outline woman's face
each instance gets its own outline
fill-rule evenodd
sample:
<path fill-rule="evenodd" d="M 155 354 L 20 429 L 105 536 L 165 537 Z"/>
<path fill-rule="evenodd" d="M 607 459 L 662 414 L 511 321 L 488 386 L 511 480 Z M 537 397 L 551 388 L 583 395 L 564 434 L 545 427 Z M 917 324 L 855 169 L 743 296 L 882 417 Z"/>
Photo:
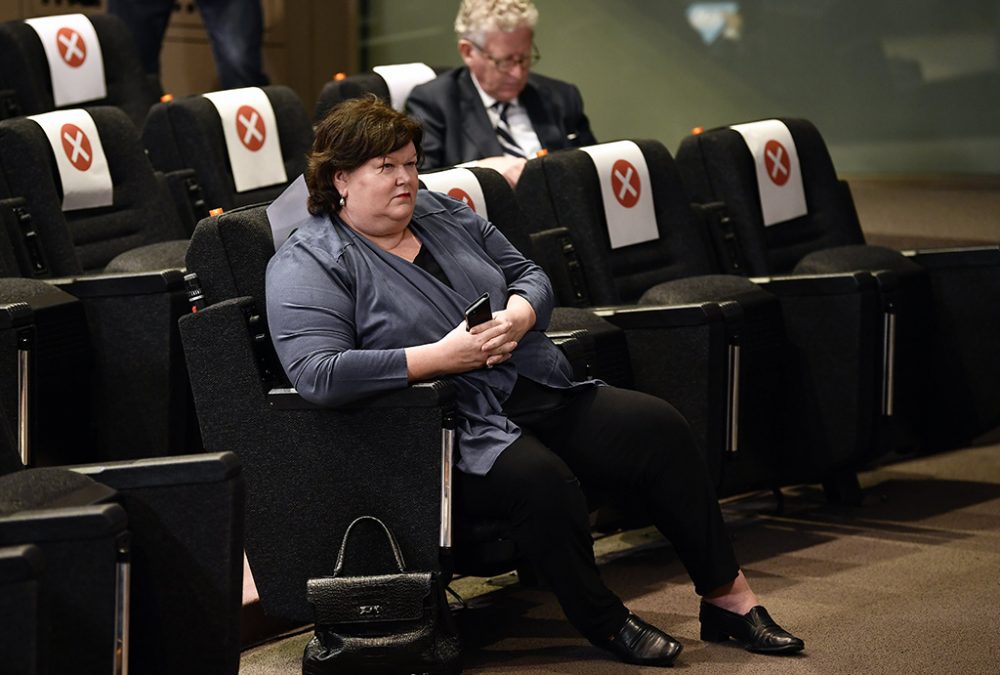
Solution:
<path fill-rule="evenodd" d="M 354 170 L 337 172 L 333 179 L 334 185 L 346 202 L 339 212 L 341 217 L 348 225 L 364 234 L 372 236 L 390 235 L 402 231 L 409 222 L 413 212 L 418 185 L 417 168 L 417 155 L 415 145 L 411 142 L 386 156 L 372 158 Z"/>

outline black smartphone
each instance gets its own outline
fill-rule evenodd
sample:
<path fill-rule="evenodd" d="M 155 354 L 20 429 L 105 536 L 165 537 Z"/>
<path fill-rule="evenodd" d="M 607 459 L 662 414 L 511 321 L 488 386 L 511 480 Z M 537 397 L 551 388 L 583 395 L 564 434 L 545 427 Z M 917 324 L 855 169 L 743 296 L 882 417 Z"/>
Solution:
<path fill-rule="evenodd" d="M 484 292 L 481 296 L 474 301 L 465 309 L 464 314 L 467 325 L 467 332 L 474 326 L 492 319 L 492 314 L 488 292 Z"/>

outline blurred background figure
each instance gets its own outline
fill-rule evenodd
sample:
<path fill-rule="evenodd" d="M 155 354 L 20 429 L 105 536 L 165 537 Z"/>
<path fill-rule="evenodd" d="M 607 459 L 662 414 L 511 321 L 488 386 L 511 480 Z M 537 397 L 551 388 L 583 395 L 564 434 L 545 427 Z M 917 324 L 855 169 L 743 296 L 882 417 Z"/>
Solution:
<path fill-rule="evenodd" d="M 197 0 L 196 3 L 209 36 L 215 61 L 220 89 L 267 85 L 269 81 L 262 68 L 261 54 L 263 19 L 260 0 Z M 174 0 L 108 0 L 108 12 L 121 18 L 127 23 L 135 39 L 145 71 L 158 77 L 160 72 L 160 50 L 174 4 Z"/>

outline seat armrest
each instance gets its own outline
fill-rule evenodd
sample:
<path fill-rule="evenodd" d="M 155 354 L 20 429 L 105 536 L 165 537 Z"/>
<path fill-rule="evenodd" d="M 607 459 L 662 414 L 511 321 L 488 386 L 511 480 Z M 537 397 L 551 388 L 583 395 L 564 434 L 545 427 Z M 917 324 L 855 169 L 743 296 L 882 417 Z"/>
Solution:
<path fill-rule="evenodd" d="M 27 303 L 21 302 L 4 302 L 0 301 L 0 330 L 25 327 L 30 326 L 33 322 L 33 311 Z"/>
<path fill-rule="evenodd" d="M 929 270 L 956 268 L 987 267 L 1000 267 L 1000 245 L 988 246 L 933 249 L 903 251 L 904 256 Z"/>
<path fill-rule="evenodd" d="M 28 510 L 0 516 L 0 545 L 25 542 L 40 543 L 51 541 L 75 540 L 97 538 L 124 529 L 127 519 L 124 509 L 116 504 L 107 503 L 103 504 L 46 509 Z"/>
<path fill-rule="evenodd" d="M 77 472 L 118 490 L 167 486 L 182 484 L 215 483 L 224 481 L 239 475 L 242 463 L 234 452 L 218 452 L 120 461 L 106 463 L 69 466 L 64 468 Z"/>
<path fill-rule="evenodd" d="M 180 290 L 184 289 L 183 269 L 168 269 L 152 272 L 139 273 L 105 274 L 93 276 L 68 277 L 49 279 L 48 282 L 82 300 L 112 297 L 148 295 Z"/>
<path fill-rule="evenodd" d="M 588 311 L 624 331 L 632 380 L 632 388 L 667 400 L 677 408 L 689 422 L 701 447 L 709 454 L 718 452 L 725 436 L 718 421 L 725 419 L 727 378 L 729 364 L 728 325 L 742 318 L 742 308 L 735 302 L 664 306 L 616 306 L 573 311 Z M 562 322 L 563 329 L 573 327 L 567 322 Z"/>
<path fill-rule="evenodd" d="M 455 393 L 453 385 L 442 380 L 434 380 L 410 385 L 405 389 L 390 392 L 371 397 L 337 408 L 346 411 L 367 408 L 421 408 L 446 407 L 454 405 Z M 294 388 L 273 388 L 267 392 L 267 402 L 270 407 L 277 410 L 297 410 L 320 409 L 329 407 L 314 404 L 302 398 Z"/>
<path fill-rule="evenodd" d="M 832 295 L 841 295 L 855 293 L 876 288 L 876 281 L 871 273 L 862 271 L 832 274 L 772 276 L 766 277 L 752 277 L 751 281 L 770 293 L 782 297 Z"/>
<path fill-rule="evenodd" d="M 590 379 L 591 365 L 589 361 L 593 356 L 594 344 L 587 330 L 571 330 L 569 331 L 550 331 L 545 333 L 550 339 L 563 353 L 569 361 L 573 369 L 573 376 L 575 380 L 585 380 Z"/>
<path fill-rule="evenodd" d="M 591 309 L 595 314 L 626 330 L 653 328 L 677 328 L 699 326 L 715 320 L 728 319 L 735 319 L 742 311 L 737 303 L 730 302 L 720 303 L 706 303 L 668 306 L 659 305 L 618 306 L 598 307 Z"/>

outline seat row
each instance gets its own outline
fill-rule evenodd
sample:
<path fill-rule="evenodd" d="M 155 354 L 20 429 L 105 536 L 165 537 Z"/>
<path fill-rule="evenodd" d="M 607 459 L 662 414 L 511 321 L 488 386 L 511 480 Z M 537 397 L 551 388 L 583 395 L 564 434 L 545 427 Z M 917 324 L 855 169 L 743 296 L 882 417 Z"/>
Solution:
<path fill-rule="evenodd" d="M 459 569 L 488 575 L 517 559 L 501 523 L 465 523 L 448 517 L 454 394 L 446 382 L 426 383 L 346 410 L 320 410 L 302 403 L 271 356 L 263 311 L 263 272 L 290 216 L 272 218 L 266 205 L 301 172 L 303 154 L 312 140 L 302 103 L 281 86 L 243 94 L 189 98 L 155 104 L 141 132 L 116 108 L 90 108 L 84 117 L 58 121 L 54 144 L 43 120 L 22 118 L 0 122 L 4 227 L 0 260 L 11 277 L 0 281 L 4 373 L 0 433 L 22 449 L 34 446 L 37 465 L 175 454 L 200 447 L 239 452 L 248 489 L 246 546 L 264 606 L 270 615 L 308 622 L 311 615 L 303 591 L 305 579 L 329 573 L 335 533 L 360 512 L 407 524 L 403 547 L 419 567 L 438 567 L 442 548 Z M 424 185 L 463 200 L 536 259 L 552 278 L 561 305 L 552 327 L 584 344 L 591 375 L 672 400 L 691 422 L 721 493 L 822 480 L 833 498 L 856 498 L 854 471 L 892 448 L 956 446 L 1000 422 L 1000 372 L 992 347 L 1000 336 L 1000 248 L 904 254 L 865 245 L 847 188 L 837 177 L 818 131 L 803 119 L 762 122 L 756 129 L 722 128 L 684 139 L 674 159 L 660 143 L 643 139 L 566 151 L 530 160 L 514 192 L 497 173 L 480 169 L 424 173 Z M 96 189 L 71 186 L 59 154 L 71 163 L 100 146 L 111 179 L 110 203 L 87 201 Z M 767 182 L 801 185 L 793 204 L 767 200 Z M 11 367 L 28 362 L 35 405 L 24 396 Z M 196 272 L 202 296 L 192 314 L 182 274 Z M 293 189 L 271 207 L 271 214 L 302 206 Z M 35 568 L 36 552 L 7 552 Z M 224 206 L 223 214 L 201 219 L 207 206 Z M 200 440 L 190 425 L 192 391 Z M 262 154 L 268 141 L 281 141 L 277 154 Z M 240 153 L 261 171 L 245 172 Z M 24 433 L 25 409 L 36 412 Z"/>
<path fill-rule="evenodd" d="M 752 150 L 732 128 L 713 130 L 684 141 L 676 162 L 659 142 L 636 140 L 558 152 L 528 161 L 515 192 L 498 173 L 485 169 L 450 169 L 420 175 L 425 187 L 458 198 L 501 230 L 517 247 L 540 263 L 553 280 L 559 304 L 549 329 L 574 335 L 583 343 L 592 376 L 668 398 L 691 422 L 720 493 L 821 481 L 832 500 L 858 500 L 857 470 L 893 449 L 953 447 L 1000 422 L 995 356 L 987 341 L 968 340 L 982 328 L 995 332 L 1000 285 L 1000 247 L 905 254 L 864 245 L 846 185 L 838 181 L 815 126 L 787 118 L 789 167 L 801 173 L 807 208 L 782 229 L 765 229 L 759 195 L 727 194 L 727 202 L 692 200 L 689 184 L 730 171 L 746 184 L 756 180 Z M 304 212 L 304 186 L 300 179 L 273 203 L 241 207 L 199 222 L 187 255 L 188 269 L 199 276 L 205 306 L 179 322 L 205 448 L 240 447 L 248 482 L 247 549 L 265 611 L 284 618 L 306 621 L 311 613 L 301 589 L 306 579 L 324 574 L 332 548 L 301 524 L 324 521 L 337 533 L 357 514 L 370 513 L 406 525 L 403 546 L 425 565 L 437 565 L 442 551 L 461 571 L 509 569 L 517 555 L 501 523 L 471 523 L 447 517 L 455 393 L 445 381 L 429 382 L 338 410 L 320 409 L 303 401 L 288 384 L 272 353 L 265 314 L 264 275 L 268 260 Z M 843 266 L 817 273 L 780 259 L 781 234 L 794 239 L 801 261 Z M 716 168 L 702 175 L 706 144 L 732 140 L 715 155 Z M 945 404 L 965 415 L 941 421 L 927 412 Z M 768 251 L 774 260 L 762 270 L 753 255 Z M 296 509 L 274 509 L 295 494 Z"/>

